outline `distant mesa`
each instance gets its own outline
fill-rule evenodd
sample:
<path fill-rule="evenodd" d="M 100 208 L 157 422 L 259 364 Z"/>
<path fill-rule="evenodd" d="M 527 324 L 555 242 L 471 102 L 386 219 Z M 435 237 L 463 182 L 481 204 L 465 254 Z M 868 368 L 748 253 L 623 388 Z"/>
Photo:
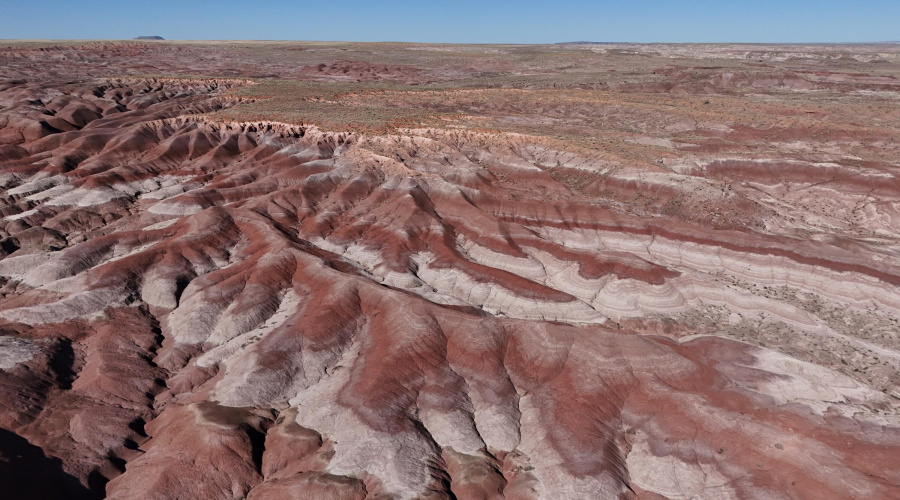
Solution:
<path fill-rule="evenodd" d="M 619 44 L 619 42 L 607 42 L 585 41 L 571 41 L 567 42 L 559 42 L 554 45 L 610 45 Z"/>
<path fill-rule="evenodd" d="M 160 36 L 139 36 L 134 39 L 136 40 L 164 40 L 164 38 Z"/>

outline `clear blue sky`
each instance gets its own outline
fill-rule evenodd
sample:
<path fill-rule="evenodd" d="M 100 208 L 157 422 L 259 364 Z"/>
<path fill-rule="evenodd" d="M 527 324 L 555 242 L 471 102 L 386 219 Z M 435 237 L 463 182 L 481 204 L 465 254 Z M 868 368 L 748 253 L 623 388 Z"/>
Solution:
<path fill-rule="evenodd" d="M 572 41 L 701 42 L 852 42 L 900 40 L 900 0 L 773 0 L 743 1 L 719 0 L 515 1 L 423 0 L 419 1 L 355 0 L 334 1 L 208 0 L 121 0 L 0 0 L 0 38 L 113 39 L 132 38 L 139 35 L 159 35 L 169 39 L 223 39 L 400 41 L 480 43 L 543 43 Z"/>

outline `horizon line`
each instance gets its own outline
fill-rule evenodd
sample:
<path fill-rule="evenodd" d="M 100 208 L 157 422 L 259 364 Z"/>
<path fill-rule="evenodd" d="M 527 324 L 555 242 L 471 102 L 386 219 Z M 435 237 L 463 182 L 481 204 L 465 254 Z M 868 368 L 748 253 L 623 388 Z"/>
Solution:
<path fill-rule="evenodd" d="M 259 42 L 302 43 L 345 43 L 376 44 L 383 43 L 429 45 L 510 45 L 529 46 L 552 45 L 617 45 L 766 45 L 861 45 L 900 44 L 900 40 L 844 41 L 769 42 L 761 41 L 748 42 L 744 41 L 698 41 L 684 42 L 662 41 L 643 42 L 635 41 L 600 41 L 574 40 L 555 42 L 529 43 L 515 42 L 433 42 L 386 40 L 367 40 L 363 41 L 345 40 L 274 39 L 170 39 L 166 38 L 158 39 L 141 39 L 137 37 L 130 38 L 0 38 L 0 42 L 39 42 L 43 41 L 62 42 L 79 42 L 83 41 L 98 42 L 119 42 L 126 41 L 151 43 L 166 42 Z M 160 36 L 158 35 L 139 35 L 143 36 Z"/>

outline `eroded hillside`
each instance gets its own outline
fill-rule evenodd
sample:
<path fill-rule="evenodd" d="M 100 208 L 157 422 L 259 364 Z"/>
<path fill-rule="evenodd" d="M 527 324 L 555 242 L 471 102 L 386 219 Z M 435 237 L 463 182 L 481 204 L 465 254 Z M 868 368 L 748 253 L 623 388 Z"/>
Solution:
<path fill-rule="evenodd" d="M 896 46 L 461 46 L 253 43 L 104 42 L 77 44 L 12 43 L 0 49 L 0 477 L 13 498 L 209 499 L 386 498 L 890 499 L 900 495 L 900 70 Z"/>

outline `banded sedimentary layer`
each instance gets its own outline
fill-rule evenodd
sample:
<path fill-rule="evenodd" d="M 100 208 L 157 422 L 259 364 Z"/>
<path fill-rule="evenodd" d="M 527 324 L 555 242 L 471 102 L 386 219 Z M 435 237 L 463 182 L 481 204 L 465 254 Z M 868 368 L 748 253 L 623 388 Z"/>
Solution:
<path fill-rule="evenodd" d="M 221 114 L 250 100 L 232 91 L 254 83 L 243 79 L 132 78 L 39 81 L 19 75 L 0 84 L 0 281 L 0 454 L 0 476 L 18 498 L 357 498 L 673 498 L 896 498 L 900 493 L 900 291 L 900 183 L 896 162 L 845 156 L 786 155 L 781 148 L 750 154 L 722 153 L 676 127 L 670 139 L 629 133 L 624 142 L 659 155 L 652 165 L 628 162 L 625 154 L 571 147 L 567 141 L 524 133 L 433 126 L 370 134 L 269 121 L 230 121 Z M 436 70 L 387 64 L 378 67 L 337 61 L 304 67 L 312 79 L 345 79 L 342 68 L 417 76 Z M 754 130 L 733 124 L 728 129 L 690 128 L 693 134 L 748 145 L 761 140 Z M 885 127 L 860 137 L 832 137 L 832 148 L 893 143 L 898 131 Z M 126 43 L 118 51 L 146 50 Z"/>

